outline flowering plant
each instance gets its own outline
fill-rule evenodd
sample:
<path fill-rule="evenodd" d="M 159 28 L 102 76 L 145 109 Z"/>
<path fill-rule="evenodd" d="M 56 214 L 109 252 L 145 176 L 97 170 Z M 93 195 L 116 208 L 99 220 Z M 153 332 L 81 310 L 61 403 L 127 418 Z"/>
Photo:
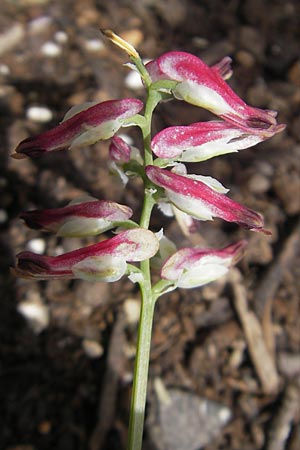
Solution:
<path fill-rule="evenodd" d="M 235 223 L 249 230 L 265 233 L 263 217 L 258 213 L 232 200 L 226 195 L 228 191 L 221 183 L 211 177 L 189 174 L 183 162 L 196 162 L 250 147 L 283 130 L 284 126 L 276 123 L 276 112 L 250 107 L 235 94 L 225 80 L 232 75 L 229 57 L 210 67 L 194 55 L 182 52 L 170 52 L 145 65 L 133 47 L 109 30 L 104 30 L 104 34 L 115 44 L 127 52 L 135 69 L 139 72 L 147 93 L 146 103 L 133 98 L 86 104 L 70 109 L 61 124 L 46 132 L 23 140 L 15 150 L 14 158 L 37 157 L 46 152 L 92 144 L 100 140 L 110 140 L 109 155 L 109 169 L 120 175 L 125 185 L 130 175 L 140 176 L 144 184 L 143 206 L 139 222 L 131 221 L 133 211 L 129 207 L 112 201 L 95 199 L 90 197 L 81 198 L 64 207 L 50 210 L 24 212 L 21 216 L 29 227 L 55 232 L 59 236 L 95 236 L 115 228 L 115 235 L 83 248 L 57 256 L 38 255 L 28 251 L 17 254 L 16 275 L 37 280 L 53 278 L 80 278 L 85 280 L 113 282 L 126 275 L 140 286 L 142 300 L 132 398 L 128 450 L 140 450 L 142 443 L 152 324 L 155 302 L 163 294 L 177 288 L 195 288 L 222 277 L 242 256 L 247 242 L 241 241 L 220 249 L 186 247 L 178 249 L 162 232 L 154 233 L 148 229 L 154 204 L 158 204 L 163 212 L 175 215 L 183 229 L 191 231 L 194 220 L 212 220 L 216 217 Z M 176 98 L 207 109 L 218 116 L 220 120 L 166 128 L 151 138 L 152 115 L 156 107 L 162 100 Z M 144 147 L 141 153 L 115 134 L 124 126 L 138 126 L 142 132 Z M 159 267 L 160 275 L 154 284 L 151 267 Z"/>

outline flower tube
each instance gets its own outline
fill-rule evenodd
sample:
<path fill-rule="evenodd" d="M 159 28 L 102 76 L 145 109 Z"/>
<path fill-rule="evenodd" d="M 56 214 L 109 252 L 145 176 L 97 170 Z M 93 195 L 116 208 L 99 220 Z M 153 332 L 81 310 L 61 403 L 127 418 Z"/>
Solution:
<path fill-rule="evenodd" d="M 234 222 L 247 229 L 254 231 L 261 231 L 269 235 L 269 232 L 263 229 L 264 222 L 262 216 L 256 212 L 232 200 L 220 192 L 225 192 L 223 187 L 215 180 L 208 177 L 194 178 L 190 175 L 180 175 L 155 166 L 147 166 L 146 171 L 148 178 L 155 184 L 163 188 L 169 201 L 180 210 L 199 220 L 211 220 L 215 217 L 219 217 L 229 222 Z"/>
<path fill-rule="evenodd" d="M 14 270 L 16 275 L 24 278 L 35 279 L 53 279 L 64 278 L 68 279 L 79 278 L 94 281 L 105 281 L 110 282 L 118 280 L 125 274 L 127 267 L 127 262 L 140 261 L 151 258 L 158 251 L 159 245 L 158 239 L 151 231 L 141 228 L 137 228 L 122 232 L 111 238 L 89 246 L 54 257 L 41 255 L 30 252 L 22 252 L 17 255 L 17 264 Z"/>
<path fill-rule="evenodd" d="M 66 115 L 64 120 L 59 125 L 52 129 L 38 135 L 27 138 L 20 143 L 15 150 L 13 157 L 20 158 L 28 156 L 33 157 L 39 156 L 43 153 L 64 148 L 73 148 L 79 146 L 91 145 L 100 140 L 105 140 L 111 137 L 122 127 L 125 120 L 137 114 L 143 108 L 143 104 L 140 100 L 132 98 L 118 100 L 111 100 L 96 104 L 88 103 L 84 105 L 73 107 Z"/>
<path fill-rule="evenodd" d="M 119 204 L 115 202 L 111 201 L 98 200 L 91 197 L 84 198 L 75 200 L 65 207 L 53 209 L 37 210 L 23 212 L 20 216 L 29 227 L 54 232 L 59 236 L 74 237 L 93 236 L 104 232 L 114 227 L 114 223 L 128 220 L 132 216 L 133 212 L 128 206 Z"/>
<path fill-rule="evenodd" d="M 246 241 L 241 241 L 235 244 L 220 249 L 183 248 L 177 251 L 166 260 L 161 269 L 161 277 L 167 280 L 174 281 L 177 287 L 184 288 L 193 288 L 202 286 L 221 277 L 227 273 L 230 267 L 238 262 L 243 255 L 244 249 L 246 245 Z"/>
<path fill-rule="evenodd" d="M 226 120 L 251 133 L 262 134 L 265 138 L 270 137 L 284 129 L 286 125 L 277 125 L 276 118 L 277 113 L 274 111 L 264 110 L 249 106 L 237 95 L 223 79 L 220 71 L 210 67 L 204 63 L 201 59 L 189 53 L 172 51 L 164 54 L 147 65 L 147 68 L 153 81 L 163 79 L 177 81 L 178 83 L 173 90 L 173 94 L 176 98 L 206 109 Z"/>
<path fill-rule="evenodd" d="M 189 126 L 175 126 L 164 129 L 153 137 L 151 144 L 151 148 L 154 154 L 160 158 L 167 159 L 175 159 L 179 161 L 190 162 L 197 162 L 206 160 L 210 158 L 224 154 L 235 152 L 239 150 L 251 147 L 267 138 L 260 134 L 247 133 L 246 131 L 227 122 L 219 121 L 204 122 L 196 123 Z"/>

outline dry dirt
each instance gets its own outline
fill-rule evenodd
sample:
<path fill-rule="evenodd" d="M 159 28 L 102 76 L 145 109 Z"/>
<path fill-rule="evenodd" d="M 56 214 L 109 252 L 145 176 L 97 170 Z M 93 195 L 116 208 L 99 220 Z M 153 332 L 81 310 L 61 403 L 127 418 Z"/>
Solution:
<path fill-rule="evenodd" d="M 37 160 L 12 160 L 10 154 L 21 139 L 55 126 L 71 106 L 85 101 L 136 96 L 143 99 L 144 90 L 127 87 L 126 56 L 102 39 L 99 28 L 111 28 L 133 43 L 144 58 L 153 58 L 165 51 L 178 49 L 195 53 L 211 65 L 227 54 L 233 58 L 234 75 L 230 83 L 249 104 L 279 111 L 279 122 L 288 124 L 285 132 L 253 149 L 211 160 L 193 167 L 194 172 L 214 176 L 231 189 L 231 197 L 262 213 L 272 237 L 248 232 L 218 220 L 200 225 L 194 241 L 220 247 L 245 237 L 249 242 L 247 254 L 232 276 L 201 289 L 176 292 L 161 298 L 157 306 L 153 335 L 145 444 L 148 450 L 169 450 L 174 430 L 194 434 L 200 430 L 188 429 L 184 419 L 193 413 L 189 406 L 168 425 L 168 439 L 163 437 L 165 420 L 159 406 L 158 385 L 170 390 L 192 393 L 194 397 L 214 401 L 231 411 L 231 419 L 210 436 L 205 424 L 201 431 L 204 450 L 296 450 L 300 448 L 299 380 L 300 376 L 300 254 L 300 6 L 298 1 L 220 0 L 188 1 L 176 0 L 109 1 L 91 0 L 2 0 L 0 7 L 0 117 L 1 121 L 0 186 L 1 194 L 0 225 L 2 234 L 0 258 L 2 291 L 0 307 L 0 448 L 8 450 L 113 450 L 125 448 L 136 335 L 135 313 L 139 295 L 136 287 L 125 279 L 112 285 L 74 281 L 33 282 L 12 278 L 9 271 L 19 250 L 37 248 L 49 254 L 73 249 L 94 240 L 62 239 L 27 229 L 18 217 L 22 210 L 57 207 L 84 193 L 126 203 L 138 213 L 141 203 L 140 184 L 132 182 L 125 191 L 107 172 L 107 142 L 82 150 L 56 152 Z M 207 113 L 180 102 L 159 105 L 154 122 L 154 132 L 167 126 L 208 119 Z M 186 244 L 177 226 L 157 212 L 153 220 L 153 230 L 162 228 L 179 245 Z M 20 312 L 28 304 L 37 306 L 42 316 L 35 329 Z M 46 107 L 44 122 L 36 121 L 33 106 Z M 197 450 L 196 443 L 189 443 L 182 450 Z M 130 133 L 138 146 L 140 137 L 132 129 Z"/>

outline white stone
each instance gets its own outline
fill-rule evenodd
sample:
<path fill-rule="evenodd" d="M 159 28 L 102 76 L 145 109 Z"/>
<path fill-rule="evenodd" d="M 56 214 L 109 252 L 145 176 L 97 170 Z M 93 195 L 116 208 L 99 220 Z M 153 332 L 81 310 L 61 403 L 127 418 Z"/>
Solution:
<path fill-rule="evenodd" d="M 49 312 L 48 307 L 41 303 L 42 302 L 35 299 L 27 300 L 20 303 L 17 308 L 18 312 L 28 321 L 29 325 L 35 333 L 39 333 L 43 331 L 48 326 L 49 322 Z"/>
<path fill-rule="evenodd" d="M 103 354 L 104 350 L 101 344 L 98 342 L 94 340 L 88 339 L 84 339 L 82 343 L 82 346 L 87 356 L 94 359 L 95 358 L 100 358 Z"/>
<path fill-rule="evenodd" d="M 53 118 L 53 114 L 51 110 L 48 108 L 44 106 L 32 106 L 27 109 L 26 114 L 27 119 L 34 121 L 34 122 L 45 123 L 49 122 Z"/>
<path fill-rule="evenodd" d="M 125 314 L 127 321 L 128 324 L 133 325 L 137 324 L 139 320 L 140 314 L 140 302 L 135 299 L 130 298 L 126 299 L 123 306 Z"/>
<path fill-rule="evenodd" d="M 9 66 L 8 66 L 5 64 L 0 64 L 0 74 L 4 76 L 6 76 L 10 74 L 11 72 Z"/>
<path fill-rule="evenodd" d="M 7 221 L 8 217 L 7 211 L 3 209 L 0 209 L 0 223 L 5 223 Z"/>
<path fill-rule="evenodd" d="M 85 41 L 85 46 L 86 50 L 92 52 L 96 52 L 100 51 L 104 49 L 104 44 L 100 39 L 96 39 L 90 39 Z"/>
<path fill-rule="evenodd" d="M 30 22 L 28 26 L 29 33 L 34 34 L 32 35 L 37 34 L 43 32 L 48 29 L 52 21 L 52 20 L 50 17 L 46 16 L 40 16 Z"/>
<path fill-rule="evenodd" d="M 46 56 L 54 58 L 55 57 L 59 56 L 61 53 L 61 47 L 54 42 L 50 41 L 48 41 L 43 44 L 41 48 L 42 53 Z"/>
<path fill-rule="evenodd" d="M 44 253 L 46 248 L 46 244 L 44 240 L 41 238 L 37 238 L 30 240 L 27 244 L 27 248 L 28 250 L 38 254 L 42 254 Z"/>
<path fill-rule="evenodd" d="M 68 40 L 68 36 L 67 33 L 61 30 L 60 30 L 56 32 L 54 36 L 55 41 L 56 41 L 61 44 L 65 44 Z"/>

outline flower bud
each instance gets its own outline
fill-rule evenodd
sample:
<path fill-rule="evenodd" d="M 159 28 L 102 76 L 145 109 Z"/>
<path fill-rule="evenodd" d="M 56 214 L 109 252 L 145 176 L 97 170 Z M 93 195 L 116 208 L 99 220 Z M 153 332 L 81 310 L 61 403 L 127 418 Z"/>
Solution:
<path fill-rule="evenodd" d="M 263 219 L 261 215 L 254 211 L 232 200 L 222 193 L 225 188 L 216 180 L 209 177 L 203 177 L 187 175 L 182 175 L 154 166 L 146 166 L 146 174 L 153 183 L 163 188 L 169 201 L 180 210 L 199 220 L 212 220 L 214 216 L 221 218 L 229 222 L 234 222 L 247 229 L 254 231 L 261 231 L 269 234 L 269 232 L 263 229 Z"/>
<path fill-rule="evenodd" d="M 122 232 L 114 237 L 92 245 L 54 257 L 35 254 L 31 252 L 21 252 L 17 257 L 17 263 L 14 273 L 19 276 L 25 278 L 33 279 L 68 278 L 66 279 L 79 278 L 97 281 L 115 281 L 120 278 L 125 274 L 127 261 L 140 261 L 148 259 L 155 255 L 159 247 L 159 243 L 155 234 L 148 230 L 140 228 L 136 228 Z"/>
<path fill-rule="evenodd" d="M 29 227 L 54 232 L 59 236 L 74 237 L 93 236 L 104 232 L 114 227 L 114 223 L 128 220 L 132 216 L 133 212 L 128 206 L 119 204 L 112 201 L 101 201 L 88 196 L 83 199 L 77 200 L 72 202 L 67 206 L 61 208 L 40 210 L 35 210 L 21 213 L 21 217 Z"/>
<path fill-rule="evenodd" d="M 192 162 L 197 162 L 206 160 L 210 158 L 224 154 L 235 152 L 239 150 L 251 147 L 264 140 L 264 136 L 246 132 L 242 129 L 223 121 L 212 121 L 206 122 L 195 123 L 189 126 L 175 126 L 164 129 L 153 137 L 151 147 L 154 154 L 160 158 L 167 159 L 175 159 L 179 161 Z"/>
<path fill-rule="evenodd" d="M 172 51 L 164 54 L 147 65 L 147 68 L 153 81 L 157 79 L 163 79 L 177 81 L 178 83 L 173 90 L 173 95 L 178 99 L 206 109 L 226 120 L 242 128 L 249 133 L 261 134 L 265 138 L 270 137 L 284 129 L 286 125 L 277 125 L 276 118 L 277 113 L 274 111 L 264 110 L 248 106 L 230 87 L 223 79 L 220 73 L 222 73 L 222 68 L 212 68 L 208 66 L 199 58 L 189 53 Z"/>
<path fill-rule="evenodd" d="M 174 281 L 177 287 L 186 288 L 193 288 L 202 286 L 221 277 L 226 274 L 231 266 L 237 263 L 242 256 L 246 245 L 246 241 L 241 241 L 236 244 L 231 245 L 222 249 L 183 248 L 179 250 L 167 259 L 161 269 L 161 277 L 167 280 Z"/>
<path fill-rule="evenodd" d="M 18 158 L 25 156 L 35 157 L 49 151 L 58 150 L 64 148 L 73 148 L 79 146 L 91 145 L 100 140 L 105 140 L 111 138 L 122 126 L 125 120 L 137 114 L 143 108 L 143 104 L 140 100 L 131 98 L 119 100 L 111 100 L 96 104 L 90 104 L 73 107 L 66 116 L 63 122 L 54 128 L 38 135 L 23 140 L 16 148 L 16 154 L 11 156 Z"/>

